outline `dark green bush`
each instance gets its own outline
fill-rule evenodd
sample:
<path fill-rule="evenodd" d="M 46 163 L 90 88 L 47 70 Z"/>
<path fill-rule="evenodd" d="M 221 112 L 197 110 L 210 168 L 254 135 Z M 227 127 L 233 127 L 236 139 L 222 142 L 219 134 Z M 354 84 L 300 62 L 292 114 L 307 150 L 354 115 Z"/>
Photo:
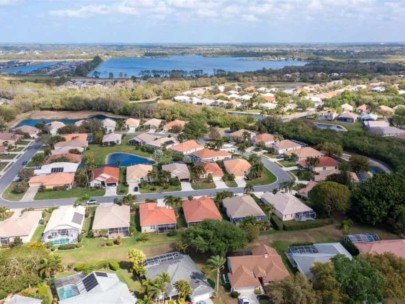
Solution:
<path fill-rule="evenodd" d="M 119 268 L 119 263 L 115 261 L 110 261 L 109 264 L 109 268 L 114 271 L 117 271 L 120 267 Z"/>
<path fill-rule="evenodd" d="M 272 215 L 271 218 L 271 223 L 274 228 L 278 230 L 283 230 L 284 228 L 283 222 L 275 215 Z"/>
<path fill-rule="evenodd" d="M 58 246 L 58 250 L 68 250 L 77 248 L 76 245 L 77 244 L 66 244 Z"/>

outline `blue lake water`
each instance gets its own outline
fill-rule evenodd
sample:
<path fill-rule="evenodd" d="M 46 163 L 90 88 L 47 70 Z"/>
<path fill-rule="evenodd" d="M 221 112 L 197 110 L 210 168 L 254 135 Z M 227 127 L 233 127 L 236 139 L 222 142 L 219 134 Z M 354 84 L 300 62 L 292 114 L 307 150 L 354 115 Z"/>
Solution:
<path fill-rule="evenodd" d="M 125 166 L 125 167 L 134 165 L 141 164 L 153 165 L 155 162 L 142 157 L 126 153 L 113 153 L 108 156 L 107 163 L 107 165 L 115 166 L 119 163 L 120 166 Z"/>
<path fill-rule="evenodd" d="M 109 77 L 109 73 L 113 73 L 114 78 L 140 76 L 140 72 L 148 70 L 150 71 L 157 70 L 164 71 L 181 70 L 189 72 L 193 70 L 201 70 L 208 75 L 212 75 L 215 69 L 219 69 L 231 72 L 242 72 L 259 70 L 265 68 L 280 69 L 286 66 L 303 66 L 307 62 L 292 60 L 274 60 L 270 61 L 260 60 L 254 60 L 253 58 L 229 57 L 205 57 L 197 55 L 180 55 L 176 56 L 156 58 L 117 58 L 106 60 L 94 70 L 101 74 L 98 77 L 103 78 Z M 93 71 L 87 75 L 91 77 L 94 76 Z"/>
<path fill-rule="evenodd" d="M 55 64 L 55 62 L 42 62 L 44 63 L 33 64 L 28 66 L 12 68 L 1 70 L 0 71 L 1 74 L 23 74 L 32 72 L 40 69 L 49 67 Z"/>
<path fill-rule="evenodd" d="M 58 121 L 62 122 L 67 125 L 75 123 L 75 122 L 81 120 L 79 119 L 25 119 L 27 120 L 23 120 L 16 125 L 15 128 L 21 126 L 26 125 L 35 127 L 36 124 L 41 122 L 46 124 L 51 122 L 54 121 Z M 87 119 L 95 119 L 102 120 L 106 118 L 108 116 L 101 115 L 97 115 L 89 118 Z M 108 117 L 112 119 L 114 119 L 115 118 Z"/>

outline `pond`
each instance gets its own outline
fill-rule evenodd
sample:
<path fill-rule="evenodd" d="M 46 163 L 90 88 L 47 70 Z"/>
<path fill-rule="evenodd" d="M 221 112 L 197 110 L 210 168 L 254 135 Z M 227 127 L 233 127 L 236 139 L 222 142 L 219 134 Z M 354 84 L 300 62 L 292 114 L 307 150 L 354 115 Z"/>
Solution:
<path fill-rule="evenodd" d="M 131 154 L 125 153 L 113 153 L 109 155 L 107 159 L 107 165 L 115 166 L 116 165 L 123 166 L 125 167 L 140 164 L 144 164 L 151 165 L 155 164 L 155 162 L 145 158 Z"/>
<path fill-rule="evenodd" d="M 25 125 L 31 126 L 35 127 L 36 124 L 41 122 L 45 124 L 49 123 L 53 121 L 59 121 L 67 125 L 72 124 L 73 124 L 77 121 L 82 120 L 80 119 L 26 119 L 21 121 L 13 128 L 16 128 Z M 114 118 L 103 115 L 97 115 L 86 118 L 88 119 L 102 120 L 106 118 L 114 119 Z"/>
<path fill-rule="evenodd" d="M 335 124 L 330 124 L 318 123 L 314 123 L 314 126 L 319 129 L 325 130 L 327 129 L 339 132 L 347 132 L 347 129 L 339 125 Z"/>

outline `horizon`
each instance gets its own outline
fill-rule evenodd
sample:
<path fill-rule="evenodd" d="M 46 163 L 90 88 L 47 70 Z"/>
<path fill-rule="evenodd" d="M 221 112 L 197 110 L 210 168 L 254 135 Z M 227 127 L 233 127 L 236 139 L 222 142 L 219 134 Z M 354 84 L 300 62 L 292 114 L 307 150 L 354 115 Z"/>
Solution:
<path fill-rule="evenodd" d="M 207 0 L 78 0 L 73 3 L 67 0 L 0 0 L 0 44 L 173 44 L 301 44 L 399 43 L 403 41 L 402 33 L 405 29 L 405 3 L 398 0 L 301 0 L 225 0 L 221 1 Z"/>

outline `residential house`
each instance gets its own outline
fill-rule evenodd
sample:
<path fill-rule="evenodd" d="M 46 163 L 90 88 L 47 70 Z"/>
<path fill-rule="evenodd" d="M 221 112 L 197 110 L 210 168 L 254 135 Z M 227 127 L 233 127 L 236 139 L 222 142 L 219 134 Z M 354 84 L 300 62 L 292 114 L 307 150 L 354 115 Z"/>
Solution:
<path fill-rule="evenodd" d="M 301 246 L 289 246 L 287 254 L 291 263 L 295 267 L 303 274 L 308 277 L 312 276 L 310 270 L 313 265 L 318 262 L 322 263 L 326 263 L 330 261 L 335 255 L 341 254 L 351 259 L 352 257 L 350 253 L 339 243 L 319 243 L 317 244 Z"/>
<path fill-rule="evenodd" d="M 216 162 L 216 161 L 228 159 L 232 157 L 232 154 L 226 151 L 218 151 L 204 148 L 204 149 L 191 153 L 191 157 L 193 158 L 194 162 Z"/>
<path fill-rule="evenodd" d="M 276 153 L 279 154 L 284 154 L 287 152 L 294 151 L 302 148 L 303 147 L 299 144 L 293 141 L 289 140 L 280 140 L 282 141 L 277 141 L 273 144 L 273 148 L 274 148 Z"/>
<path fill-rule="evenodd" d="M 325 154 L 311 147 L 303 147 L 303 148 L 291 151 L 286 152 L 285 155 L 291 156 L 295 155 L 297 157 L 297 161 L 305 160 L 309 157 L 321 157 Z"/>
<path fill-rule="evenodd" d="M 144 181 L 150 182 L 151 180 L 149 176 L 149 173 L 153 170 L 153 166 L 151 165 L 139 164 L 138 165 L 128 166 L 126 169 L 126 182 L 131 185 L 136 184 L 136 185 Z"/>
<path fill-rule="evenodd" d="M 169 122 L 163 126 L 163 130 L 167 132 L 169 132 L 174 128 L 179 128 L 177 129 L 182 130 L 184 127 L 186 123 L 186 121 L 176 119 L 170 122 Z"/>
<path fill-rule="evenodd" d="M 337 121 L 347 123 L 355 123 L 357 121 L 358 117 L 359 116 L 353 113 L 345 112 L 338 116 Z"/>
<path fill-rule="evenodd" d="M 309 193 L 318 183 L 314 181 L 309 181 L 305 186 L 296 192 L 303 197 L 308 198 L 308 195 Z"/>
<path fill-rule="evenodd" d="M 129 140 L 129 144 L 135 145 L 146 146 L 155 149 L 159 149 L 168 148 L 179 143 L 178 142 L 174 137 L 170 136 L 165 136 L 154 134 L 147 133 L 143 133 L 139 135 L 134 137 L 133 139 Z"/>
<path fill-rule="evenodd" d="M 379 118 L 378 117 L 376 114 L 370 113 L 365 113 L 360 117 L 362 118 L 360 118 L 363 123 L 366 121 L 375 121 Z"/>
<path fill-rule="evenodd" d="M 128 131 L 128 133 L 134 133 L 139 126 L 140 125 L 140 121 L 139 119 L 129 118 L 125 121 L 125 125 Z"/>
<path fill-rule="evenodd" d="M 110 303 L 131 304 L 136 303 L 137 300 L 133 293 L 129 290 L 127 285 L 121 281 L 115 273 L 96 271 L 86 275 L 82 273 L 75 274 L 55 280 L 55 288 L 57 292 L 59 300 L 58 304 L 69 304 L 96 303 L 105 304 Z"/>
<path fill-rule="evenodd" d="M 119 181 L 120 171 L 119 167 L 107 166 L 97 168 L 93 169 L 91 177 L 90 186 L 93 187 L 114 187 L 118 186 Z"/>
<path fill-rule="evenodd" d="M 252 216 L 258 221 L 266 221 L 268 220 L 266 215 L 251 196 L 247 195 L 242 196 L 237 196 L 223 199 L 223 205 L 226 210 L 226 213 L 230 219 L 232 223 L 238 225 L 243 219 L 247 217 Z"/>
<path fill-rule="evenodd" d="M 341 108 L 342 108 L 344 112 L 352 112 L 354 109 L 355 108 L 351 105 L 347 103 L 346 103 L 342 105 L 341 104 Z"/>
<path fill-rule="evenodd" d="M 74 139 L 74 140 L 67 141 L 63 141 L 59 142 L 54 145 L 54 150 L 57 151 L 68 150 L 68 151 L 72 150 L 76 150 L 82 153 L 83 152 L 87 149 L 88 145 L 88 143 L 89 142 L 78 139 Z"/>
<path fill-rule="evenodd" d="M 245 177 L 249 172 L 251 168 L 251 164 L 247 161 L 244 159 L 232 159 L 228 160 L 224 160 L 223 164 L 224 164 L 225 169 L 228 174 L 232 174 L 236 177 Z"/>
<path fill-rule="evenodd" d="M 363 124 L 367 129 L 380 128 L 385 128 L 390 126 L 390 123 L 388 121 L 384 120 L 374 121 L 375 120 L 372 120 L 368 121 L 364 121 Z"/>
<path fill-rule="evenodd" d="M 192 291 L 188 299 L 193 303 L 201 303 L 211 301 L 210 298 L 212 297 L 214 290 L 210 285 L 204 275 L 193 261 L 188 255 L 184 255 L 178 252 L 172 252 L 161 255 L 152 257 L 146 260 L 145 265 L 146 272 L 144 276 L 148 279 L 156 279 L 161 273 L 169 273 L 170 281 L 162 298 L 178 298 L 179 296 L 179 292 L 175 287 L 175 283 L 180 280 L 183 280 L 189 282 Z"/>
<path fill-rule="evenodd" d="M 187 200 L 183 202 L 183 210 L 186 222 L 188 227 L 192 225 L 197 224 L 205 220 L 211 219 L 212 220 L 221 220 L 222 217 L 214 201 L 210 198 L 205 196 L 206 197 L 201 197 L 197 199 Z"/>
<path fill-rule="evenodd" d="M 299 161 L 299 165 L 305 168 L 307 168 L 314 172 L 328 171 L 333 170 L 337 170 L 339 165 L 338 161 L 328 156 L 320 156 L 319 159 L 318 163 L 314 165 L 308 165 L 307 160 L 303 160 Z"/>
<path fill-rule="evenodd" d="M 1 132 L 0 135 L 0 146 L 15 146 L 18 140 L 22 139 L 23 137 L 22 135 L 18 134 L 5 132 Z"/>
<path fill-rule="evenodd" d="M 26 211 L 21 213 L 16 211 L 12 216 L 0 222 L 0 245 L 7 245 L 14 242 L 15 238 L 19 237 L 24 244 L 30 242 L 32 237 L 42 218 L 42 211 Z"/>
<path fill-rule="evenodd" d="M 179 144 L 169 147 L 169 150 L 174 151 L 172 152 L 178 153 L 184 155 L 189 155 L 193 153 L 204 149 L 204 146 L 201 145 L 194 140 L 189 140 Z"/>
<path fill-rule="evenodd" d="M 88 144 L 88 141 L 89 134 L 85 133 L 73 133 L 71 134 L 61 135 L 65 140 L 67 142 L 75 140 L 78 140 L 84 143 L 87 143 L 87 144 L 82 144 L 84 145 L 82 146 L 87 148 Z"/>
<path fill-rule="evenodd" d="M 187 165 L 183 163 L 170 163 L 172 164 L 168 164 L 162 165 L 162 170 L 170 172 L 172 178 L 179 178 L 180 181 L 190 181 L 190 172 Z"/>
<path fill-rule="evenodd" d="M 204 168 L 204 172 L 201 177 L 202 178 L 207 178 L 210 174 L 215 182 L 221 180 L 224 175 L 224 174 L 221 168 L 217 163 L 213 162 L 201 162 L 196 164 L 201 166 Z"/>
<path fill-rule="evenodd" d="M 363 104 L 361 105 L 356 108 L 356 112 L 361 113 L 363 113 L 367 111 L 367 105 Z"/>
<path fill-rule="evenodd" d="M 355 242 L 353 243 L 361 254 L 378 254 L 391 253 L 405 260 L 405 239 L 398 239 L 396 240 L 379 240 L 371 242 Z"/>
<path fill-rule="evenodd" d="M 379 107 L 379 111 L 385 115 L 393 115 L 395 114 L 395 110 L 392 108 L 384 105 L 380 105 Z"/>
<path fill-rule="evenodd" d="M 116 128 L 116 124 L 117 124 L 115 120 L 109 118 L 105 118 L 107 119 L 102 120 L 102 125 L 104 129 L 106 134 L 112 133 L 114 132 Z"/>
<path fill-rule="evenodd" d="M 66 126 L 65 125 L 63 122 L 57 121 L 53 121 L 47 124 L 46 123 L 45 129 L 53 136 L 57 135 L 59 129 Z"/>
<path fill-rule="evenodd" d="M 92 229 L 96 236 L 105 236 L 105 235 L 109 238 L 124 237 L 128 237 L 130 229 L 130 207 L 127 205 L 122 205 L 122 206 L 112 203 L 106 203 L 99 205 L 96 209 L 93 222 Z"/>
<path fill-rule="evenodd" d="M 28 182 L 30 187 L 43 187 L 46 189 L 52 189 L 56 188 L 65 187 L 66 189 L 70 189 L 74 182 L 75 173 L 50 173 L 52 174 L 44 175 L 32 176 Z"/>
<path fill-rule="evenodd" d="M 24 134 L 28 134 L 30 138 L 34 139 L 38 137 L 38 136 L 41 132 L 41 130 L 35 127 L 30 126 L 28 125 L 25 125 L 18 127 L 14 130 Z"/>
<path fill-rule="evenodd" d="M 83 123 L 88 122 L 85 120 L 79 120 L 75 122 L 74 125 L 74 126 L 79 127 L 83 125 Z"/>
<path fill-rule="evenodd" d="M 262 134 L 259 134 L 252 138 L 254 139 L 252 140 L 255 145 L 257 145 L 261 144 L 267 147 L 271 147 L 275 142 L 274 136 L 270 134 L 266 133 Z"/>
<path fill-rule="evenodd" d="M 105 135 L 104 135 L 102 139 L 102 144 L 105 145 L 120 145 L 122 141 L 122 134 L 116 133 L 110 133 Z"/>
<path fill-rule="evenodd" d="M 154 130 L 158 129 L 161 125 L 163 121 L 164 120 L 154 118 L 149 120 L 148 120 L 143 124 L 144 126 L 149 128 L 150 129 L 154 129 Z"/>
<path fill-rule="evenodd" d="M 241 129 L 236 131 L 230 134 L 230 138 L 235 141 L 237 141 L 245 139 L 245 136 L 247 137 L 246 139 L 251 140 L 256 134 L 253 132 L 245 129 Z"/>
<path fill-rule="evenodd" d="M 165 232 L 176 229 L 177 219 L 174 211 L 171 207 L 165 206 L 158 206 L 157 203 L 143 203 L 139 205 L 140 224 L 142 233 L 151 232 Z"/>
<path fill-rule="evenodd" d="M 335 110 L 325 110 L 317 113 L 318 115 L 318 120 L 334 120 L 337 116 L 337 114 Z"/>
<path fill-rule="evenodd" d="M 394 127 L 388 126 L 390 127 L 377 127 L 371 128 L 370 127 L 369 132 L 374 134 L 375 135 L 383 137 L 397 137 L 402 136 L 405 134 L 405 130 Z"/>
<path fill-rule="evenodd" d="M 49 220 L 45 228 L 42 238 L 42 242 L 47 243 L 51 243 L 57 245 L 72 243 L 77 243 L 80 234 L 81 234 L 83 225 L 85 218 L 85 209 L 83 206 L 79 206 L 75 207 L 71 205 L 67 206 L 61 206 L 53 211 Z"/>
<path fill-rule="evenodd" d="M 316 218 L 316 214 L 313 209 L 309 207 L 302 202 L 296 197 L 290 193 L 286 193 L 278 192 L 274 194 L 270 192 L 267 192 L 262 195 L 261 200 L 266 204 L 270 204 L 273 208 L 275 214 L 280 220 L 285 221 L 295 220 L 296 221 L 302 221 L 313 220 Z"/>
<path fill-rule="evenodd" d="M 80 165 L 78 163 L 62 162 L 53 162 L 53 163 L 42 165 L 40 169 L 38 169 L 34 170 L 34 174 L 37 175 L 46 175 L 54 173 L 75 173 Z"/>
<path fill-rule="evenodd" d="M 244 255 L 227 256 L 227 264 L 229 271 L 227 275 L 231 286 L 231 290 L 238 292 L 241 294 L 255 294 L 256 289 L 263 292 L 263 286 L 289 278 L 289 273 L 284 264 L 281 257 L 274 248 L 264 245 L 252 249 L 250 255 L 242 254 Z"/>
<path fill-rule="evenodd" d="M 51 155 L 49 156 L 45 163 L 48 164 L 52 163 L 53 162 L 58 162 L 62 161 L 62 160 L 67 162 L 80 164 L 82 160 L 82 155 L 78 154 L 68 153 L 64 153 L 66 154 L 61 154 Z"/>
<path fill-rule="evenodd" d="M 5 153 L 7 150 L 8 149 L 4 146 L 0 146 L 0 153 Z"/>

